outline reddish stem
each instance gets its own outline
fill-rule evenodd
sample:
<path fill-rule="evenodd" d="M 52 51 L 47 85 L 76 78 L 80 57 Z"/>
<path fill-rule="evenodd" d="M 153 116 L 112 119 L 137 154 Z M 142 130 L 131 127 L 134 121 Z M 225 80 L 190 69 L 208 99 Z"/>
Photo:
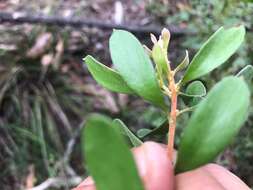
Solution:
<path fill-rule="evenodd" d="M 177 109 L 177 89 L 174 78 L 174 75 L 171 75 L 169 81 L 169 88 L 171 92 L 171 110 L 169 116 L 169 124 L 168 141 L 168 156 L 171 161 L 173 161 L 174 143 L 175 131 L 176 127 Z"/>

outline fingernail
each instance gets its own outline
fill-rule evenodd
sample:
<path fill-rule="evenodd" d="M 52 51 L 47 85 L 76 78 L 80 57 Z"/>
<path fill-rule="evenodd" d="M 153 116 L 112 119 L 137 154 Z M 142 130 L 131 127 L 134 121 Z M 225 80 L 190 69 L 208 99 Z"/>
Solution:
<path fill-rule="evenodd" d="M 71 190 L 95 190 L 95 187 L 92 185 L 82 185 L 80 186 L 79 184 L 79 186 Z"/>
<path fill-rule="evenodd" d="M 135 149 L 134 151 L 134 155 L 136 160 L 137 166 L 139 170 L 139 174 L 142 178 L 146 190 L 164 190 L 173 189 L 173 180 L 174 182 L 173 169 L 172 162 L 168 159 L 167 154 L 166 148 L 162 147 L 160 144 L 152 142 L 146 142 L 140 147 Z"/>
<path fill-rule="evenodd" d="M 94 185 L 94 182 L 92 178 L 90 177 L 88 177 L 80 184 L 85 185 Z"/>
<path fill-rule="evenodd" d="M 140 176 L 143 177 L 147 174 L 147 166 L 146 155 L 145 157 L 146 153 L 145 153 L 146 151 L 144 145 L 143 146 L 135 148 L 134 150 L 133 148 L 133 153 L 134 157 L 138 170 Z"/>
<path fill-rule="evenodd" d="M 94 182 L 92 178 L 91 177 L 87 177 L 85 180 L 74 189 L 71 190 L 86 190 L 87 188 L 87 190 L 93 187 L 94 187 Z"/>

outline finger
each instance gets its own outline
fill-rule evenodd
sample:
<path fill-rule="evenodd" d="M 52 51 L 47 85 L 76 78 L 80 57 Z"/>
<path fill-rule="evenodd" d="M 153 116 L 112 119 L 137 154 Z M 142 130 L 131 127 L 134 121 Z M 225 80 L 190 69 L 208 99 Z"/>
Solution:
<path fill-rule="evenodd" d="M 174 176 L 172 163 L 168 158 L 166 149 L 159 144 L 157 143 L 151 142 L 147 142 L 142 145 L 142 146 L 137 148 L 133 150 L 136 163 L 137 163 L 138 170 L 141 177 L 146 190 L 172 190 L 173 188 Z"/>
<path fill-rule="evenodd" d="M 205 166 L 205 168 L 208 172 L 209 170 L 210 175 L 212 175 L 219 183 L 223 185 L 224 188 L 228 190 L 250 190 L 250 189 L 242 180 L 232 173 L 223 167 L 216 164 L 209 164 Z"/>
<path fill-rule="evenodd" d="M 95 190 L 95 187 L 93 179 L 91 177 L 87 177 L 83 182 L 79 184 L 76 188 L 72 189 L 73 190 Z"/>
<path fill-rule="evenodd" d="M 210 175 L 206 170 L 202 167 L 191 171 L 190 171 L 182 173 L 183 174 L 176 175 L 176 189 L 179 190 L 204 190 L 202 189 L 209 190 L 214 190 L 212 189 L 219 190 L 224 190 L 223 186 L 219 183 L 218 183 L 216 179 L 211 176 Z"/>
<path fill-rule="evenodd" d="M 71 190 L 96 190 L 95 186 L 93 185 L 79 185 L 79 186 Z"/>
<path fill-rule="evenodd" d="M 150 142 L 146 142 L 141 146 L 132 150 L 133 152 L 134 158 L 136 162 L 139 174 L 144 184 L 145 190 L 173 190 L 173 183 L 174 179 L 173 168 L 171 161 L 168 158 L 166 149 L 161 145 L 157 143 Z M 88 178 L 78 186 L 75 190 L 95 190 L 94 181 L 90 178 Z"/>
<path fill-rule="evenodd" d="M 215 164 L 209 164 L 207 165 L 202 167 L 191 171 L 180 174 L 176 176 L 176 189 L 179 190 L 202 190 L 203 188 L 206 190 L 214 190 L 212 189 L 219 190 L 250 190 L 240 179 L 224 168 Z"/>

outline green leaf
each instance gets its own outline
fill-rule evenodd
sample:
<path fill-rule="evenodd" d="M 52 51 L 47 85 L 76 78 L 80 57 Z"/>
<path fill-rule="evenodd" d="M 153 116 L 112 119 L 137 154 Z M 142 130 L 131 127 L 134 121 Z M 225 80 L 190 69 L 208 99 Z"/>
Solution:
<path fill-rule="evenodd" d="M 190 97 L 202 97 L 206 95 L 206 89 L 204 85 L 201 81 L 194 81 L 190 83 L 187 87 L 185 93 L 180 93 L 183 95 Z"/>
<path fill-rule="evenodd" d="M 192 81 L 187 87 L 185 93 L 179 93 L 184 96 L 183 99 L 185 103 L 189 106 L 194 106 L 198 104 L 203 98 L 206 94 L 206 89 L 204 85 L 201 81 Z"/>
<path fill-rule="evenodd" d="M 182 61 L 175 69 L 175 73 L 177 73 L 179 71 L 184 69 L 188 66 L 189 62 L 189 58 L 188 51 L 186 51 L 186 53 L 185 57 Z"/>
<path fill-rule="evenodd" d="M 155 72 L 153 67 L 151 61 L 148 56 L 145 52 L 140 42 L 136 38 L 135 36 L 130 33 L 126 31 L 120 30 L 114 30 L 109 42 L 110 46 L 110 50 L 113 63 L 120 74 L 126 82 L 130 88 L 134 90 L 138 95 L 142 97 L 146 100 L 152 103 L 165 109 L 166 108 L 163 95 L 157 81 Z"/>
<path fill-rule="evenodd" d="M 123 79 L 118 72 L 106 66 L 99 62 L 91 56 L 89 55 L 85 57 L 84 60 L 88 68 L 88 69 L 94 78 L 98 83 L 99 84 L 104 87 L 111 91 L 123 93 L 134 94 L 134 92 L 127 84 Z"/>
<path fill-rule="evenodd" d="M 106 117 L 99 115 L 92 115 L 88 119 L 82 135 L 82 147 L 84 148 L 83 153 L 86 159 L 86 163 L 89 171 L 95 182 L 97 190 L 144 190 L 139 176 L 137 170 L 133 157 L 122 137 L 112 126 L 113 125 L 112 120 Z"/>
<path fill-rule="evenodd" d="M 235 27 L 229 28 L 227 29 L 222 27 L 218 30 L 207 40 L 194 57 L 187 70 L 182 80 L 182 83 L 186 83 L 190 81 L 200 77 L 215 69 L 215 68 L 219 66 L 227 60 L 239 47 L 242 43 L 244 39 L 245 34 L 245 30 L 244 26 L 237 26 Z"/>
<path fill-rule="evenodd" d="M 211 161 L 229 144 L 242 125 L 246 118 L 249 105 L 249 90 L 244 80 L 236 77 L 227 77 L 217 84 L 210 92 L 207 96 L 198 106 L 188 123 L 183 133 L 178 152 L 178 158 L 176 166 L 176 172 L 178 173 L 194 169 Z"/>
<path fill-rule="evenodd" d="M 156 65 L 157 69 L 157 73 L 158 72 L 160 76 L 164 76 L 163 75 L 167 76 L 168 72 L 168 67 L 166 57 L 167 59 L 167 52 L 164 52 L 163 48 L 157 43 L 155 43 L 152 50 L 152 56 L 153 60 Z"/>
<path fill-rule="evenodd" d="M 119 119 L 114 119 L 113 122 L 115 129 L 119 131 L 120 133 L 121 134 L 127 136 L 131 142 L 134 147 L 137 147 L 143 144 L 143 142 L 131 132 L 129 128 Z"/>
<path fill-rule="evenodd" d="M 252 65 L 248 65 L 246 66 L 235 76 L 239 77 L 243 77 L 246 82 L 249 86 L 252 84 L 253 74 L 253 67 Z"/>
<path fill-rule="evenodd" d="M 139 129 L 137 132 L 137 136 L 140 138 L 143 138 L 149 134 L 152 130 L 145 128 L 141 128 L 143 129 Z"/>
<path fill-rule="evenodd" d="M 157 127 L 152 130 L 147 129 L 143 130 L 139 130 L 137 133 L 138 137 L 141 138 L 150 137 L 158 135 L 165 135 L 168 131 L 168 120 L 166 119 L 164 119 Z"/>

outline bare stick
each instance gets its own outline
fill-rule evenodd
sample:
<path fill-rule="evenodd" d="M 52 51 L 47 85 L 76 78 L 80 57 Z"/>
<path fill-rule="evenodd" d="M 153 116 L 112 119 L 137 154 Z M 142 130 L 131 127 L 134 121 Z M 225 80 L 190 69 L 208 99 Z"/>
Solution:
<path fill-rule="evenodd" d="M 6 22 L 18 24 L 28 23 L 33 24 L 40 24 L 53 25 L 64 26 L 81 27 L 85 26 L 90 27 L 95 27 L 103 29 L 112 29 L 114 28 L 127 30 L 136 33 L 150 33 L 159 34 L 161 30 L 162 29 L 158 26 L 148 27 L 139 26 L 135 26 L 119 24 L 110 23 L 103 21 L 91 20 L 80 18 L 74 18 L 57 16 L 35 15 L 30 15 L 17 12 L 13 13 L 4 12 L 0 12 L 0 23 L 4 23 Z M 170 26 L 169 29 L 174 36 L 174 37 L 179 36 L 177 37 L 182 36 L 187 33 L 186 30 L 173 26 Z"/>

